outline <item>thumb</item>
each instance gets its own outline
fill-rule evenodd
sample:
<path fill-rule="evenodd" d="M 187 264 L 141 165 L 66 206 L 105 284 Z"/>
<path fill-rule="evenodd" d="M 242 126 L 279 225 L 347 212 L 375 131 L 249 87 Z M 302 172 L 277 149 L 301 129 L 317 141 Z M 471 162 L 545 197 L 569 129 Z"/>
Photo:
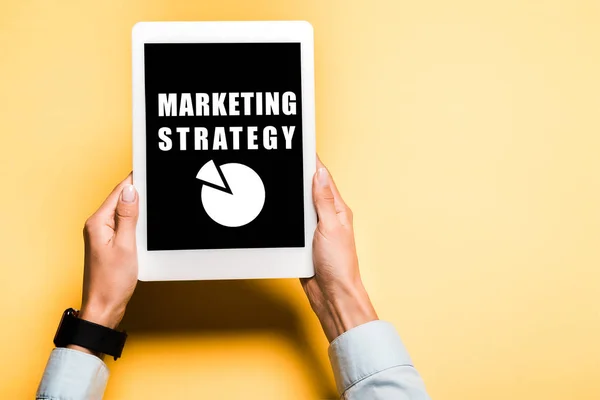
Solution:
<path fill-rule="evenodd" d="M 135 234 L 138 215 L 138 196 L 134 186 L 130 184 L 126 184 L 123 188 L 119 197 L 115 212 L 115 223 L 116 229 L 115 236 L 116 236 L 115 240 L 124 244 L 128 244 L 135 243 Z"/>
<path fill-rule="evenodd" d="M 317 170 L 317 171 L 313 180 L 313 198 L 319 221 L 328 226 L 332 226 L 337 220 L 337 214 L 336 212 L 334 195 L 331 186 L 331 179 L 329 173 L 326 168 L 322 167 Z"/>

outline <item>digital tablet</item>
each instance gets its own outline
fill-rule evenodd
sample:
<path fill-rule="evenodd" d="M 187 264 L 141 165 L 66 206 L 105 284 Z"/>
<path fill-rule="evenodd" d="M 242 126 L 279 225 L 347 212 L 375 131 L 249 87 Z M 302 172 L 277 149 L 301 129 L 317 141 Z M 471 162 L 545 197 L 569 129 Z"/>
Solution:
<path fill-rule="evenodd" d="M 310 23 L 298 21 L 266 22 L 142 22 L 135 25 L 132 34 L 133 78 L 133 181 L 139 193 L 140 209 L 137 231 L 139 279 L 145 281 L 304 277 L 313 276 L 312 243 L 316 220 L 311 191 L 313 174 L 316 170 L 313 31 Z"/>

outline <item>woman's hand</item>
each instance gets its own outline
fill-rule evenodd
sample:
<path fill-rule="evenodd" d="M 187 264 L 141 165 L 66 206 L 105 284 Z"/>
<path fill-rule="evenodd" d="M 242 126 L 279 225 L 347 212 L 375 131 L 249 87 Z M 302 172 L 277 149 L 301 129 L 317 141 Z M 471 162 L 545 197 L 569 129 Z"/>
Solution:
<path fill-rule="evenodd" d="M 79 317 L 84 319 L 113 329 L 117 327 L 124 315 L 126 307 L 133 293 L 137 283 L 138 269 L 136 246 L 136 226 L 138 215 L 138 195 L 132 184 L 132 177 L 130 173 L 127 178 L 116 187 L 96 212 L 86 221 L 84 229 L 85 249 L 85 262 L 82 305 Z"/>
<path fill-rule="evenodd" d="M 378 319 L 377 315 L 364 288 L 360 275 L 354 237 L 352 212 L 344 202 L 329 173 L 322 163 L 318 160 L 316 173 L 313 179 L 313 198 L 319 221 L 313 238 L 313 259 L 315 270 L 315 276 L 301 281 L 312 308 L 319 319 L 326 335 L 330 342 L 346 331 L 364 323 Z"/>

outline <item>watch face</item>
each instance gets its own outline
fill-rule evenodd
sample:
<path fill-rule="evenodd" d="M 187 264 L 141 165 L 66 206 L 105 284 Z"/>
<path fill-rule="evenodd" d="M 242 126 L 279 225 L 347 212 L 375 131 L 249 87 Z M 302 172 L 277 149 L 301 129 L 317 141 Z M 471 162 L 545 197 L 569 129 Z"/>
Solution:
<path fill-rule="evenodd" d="M 77 319 L 76 315 L 77 311 L 73 308 L 69 308 L 64 311 L 62 315 L 53 341 L 56 347 L 64 347 L 72 343 L 70 340 L 74 326 L 72 320 Z"/>

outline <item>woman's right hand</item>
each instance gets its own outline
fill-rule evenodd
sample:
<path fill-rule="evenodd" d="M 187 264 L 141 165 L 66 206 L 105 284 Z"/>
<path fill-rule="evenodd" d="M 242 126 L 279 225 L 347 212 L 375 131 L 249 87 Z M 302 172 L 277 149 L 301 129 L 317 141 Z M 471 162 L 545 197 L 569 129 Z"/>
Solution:
<path fill-rule="evenodd" d="M 318 160 L 316 173 L 313 179 L 313 198 L 318 217 L 318 222 L 313 241 L 313 259 L 315 271 L 315 277 L 300 280 L 313 310 L 319 319 L 326 335 L 330 342 L 343 333 L 359 325 L 378 319 L 361 279 L 359 269 L 354 237 L 352 212 L 343 200 L 327 168 Z"/>

